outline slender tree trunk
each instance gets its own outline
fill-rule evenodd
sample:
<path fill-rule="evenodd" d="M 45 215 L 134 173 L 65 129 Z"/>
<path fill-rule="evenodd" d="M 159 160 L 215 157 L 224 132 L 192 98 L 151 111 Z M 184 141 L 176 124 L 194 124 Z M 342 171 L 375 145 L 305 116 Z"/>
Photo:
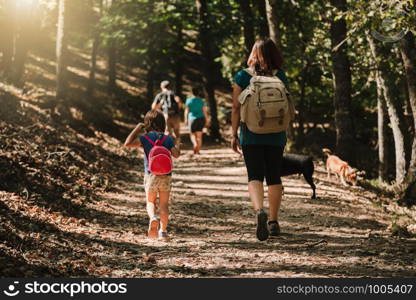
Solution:
<path fill-rule="evenodd" d="M 382 85 L 381 85 L 379 72 L 376 72 L 377 93 L 378 123 L 378 147 L 379 165 L 378 172 L 379 182 L 386 182 L 388 179 L 388 149 L 386 135 L 387 137 L 387 122 L 385 118 L 387 109 L 386 110 L 386 105 L 384 97 Z"/>
<path fill-rule="evenodd" d="M 116 69 L 117 55 L 117 50 L 115 45 L 115 41 L 112 39 L 110 39 L 109 44 L 107 49 L 108 61 L 108 80 L 107 87 L 110 94 L 114 94 L 116 90 L 116 79 L 117 73 Z M 113 11 L 117 2 L 116 0 L 110 0 L 106 1 L 106 6 L 107 6 L 110 13 Z"/>
<path fill-rule="evenodd" d="M 2 37 L 1 38 L 1 50 L 3 54 L 1 63 L 0 67 L 2 72 L 6 77 L 10 77 L 11 70 L 13 57 L 14 53 L 14 44 L 15 22 L 16 4 L 16 0 L 6 0 L 4 5 L 5 15 L 1 30 Z"/>
<path fill-rule="evenodd" d="M 281 42 L 279 32 L 279 25 L 278 12 L 279 6 L 278 8 L 279 3 L 278 0 L 265 0 L 266 6 L 266 10 L 268 23 L 269 33 L 270 38 L 274 41 L 279 48 L 281 48 Z"/>
<path fill-rule="evenodd" d="M 93 41 L 91 53 L 91 57 L 89 69 L 89 79 L 87 89 L 87 96 L 91 97 L 92 96 L 94 95 L 95 83 L 96 66 L 98 50 L 100 42 L 100 37 L 97 28 L 94 28 Z M 103 0 L 99 0 L 99 18 L 101 18 L 102 14 Z M 91 1 L 91 4 L 94 9 L 94 1 Z"/>
<path fill-rule="evenodd" d="M 182 99 L 183 97 L 183 75 L 184 71 L 183 64 L 184 64 L 183 59 L 183 35 L 184 37 L 183 30 L 181 22 L 178 26 L 177 31 L 177 52 L 175 58 L 175 90 L 177 95 Z"/>
<path fill-rule="evenodd" d="M 257 25 L 258 23 L 259 29 L 259 34 L 261 38 L 269 37 L 269 31 L 267 15 L 266 10 L 266 4 L 265 0 L 252 0 L 257 8 L 259 16 L 259 20 L 256 20 Z"/>
<path fill-rule="evenodd" d="M 67 52 L 67 44 L 66 23 L 65 25 L 66 17 L 66 8 L 69 0 L 59 0 L 58 19 L 57 39 L 56 46 L 56 61 L 57 59 L 56 68 L 56 96 L 58 101 L 64 99 L 66 95 L 66 91 L 67 87 L 66 83 L 67 77 L 67 65 L 68 61 Z"/>
<path fill-rule="evenodd" d="M 147 86 L 147 98 L 149 102 L 149 108 L 153 100 L 154 94 L 154 84 L 155 78 L 154 67 L 152 66 L 148 69 L 146 78 Z"/>
<path fill-rule="evenodd" d="M 298 131 L 297 138 L 295 142 L 295 144 L 301 148 L 303 147 L 304 139 L 305 136 L 304 131 L 304 122 L 305 104 L 306 82 L 306 78 L 307 67 L 302 71 L 301 82 L 299 83 L 300 87 L 300 95 L 298 105 L 298 114 L 297 118 L 298 122 Z"/>
<path fill-rule="evenodd" d="M 416 178 L 416 44 L 415 37 L 410 31 L 400 43 L 400 47 L 402 58 L 406 72 L 407 81 L 409 98 L 410 106 L 412 111 L 413 121 L 414 130 L 415 134 L 413 137 L 411 152 L 411 158 L 407 174 L 405 180 L 405 195 L 409 196 L 413 193 L 411 188 L 415 188 Z"/>
<path fill-rule="evenodd" d="M 384 99 L 385 99 L 388 111 L 390 122 L 392 128 L 394 140 L 395 148 L 396 172 L 396 183 L 400 184 L 403 183 L 406 171 L 404 136 L 400 124 L 400 118 L 395 103 L 397 99 L 392 90 L 389 76 L 390 74 L 390 67 L 388 63 L 388 58 L 384 56 L 382 50 L 370 34 L 367 34 L 367 36 L 372 54 L 376 63 L 377 69 L 379 76 L 379 83 L 383 90 Z"/>
<path fill-rule="evenodd" d="M 110 44 L 108 48 L 108 89 L 110 93 L 114 93 L 116 89 L 116 65 L 117 51 L 115 47 L 114 42 L 110 42 Z"/>
<path fill-rule="evenodd" d="M 410 31 L 402 40 L 400 44 L 400 47 L 403 61 L 406 72 L 406 76 L 407 82 L 409 99 L 410 107 L 412 112 L 413 120 L 413 126 L 416 133 L 416 49 L 415 38 Z M 416 168 L 416 139 L 414 136 L 413 141 L 410 166 L 413 168 Z"/>
<path fill-rule="evenodd" d="M 254 22 L 253 13 L 251 8 L 250 1 L 244 0 L 240 0 L 236 1 L 238 2 L 242 17 L 243 21 L 243 31 L 245 47 L 246 47 L 247 57 L 248 57 L 251 52 L 253 46 L 255 41 L 254 26 Z"/>
<path fill-rule="evenodd" d="M 29 51 L 30 47 L 33 42 L 33 37 L 36 36 L 36 31 L 37 23 L 35 20 L 35 16 L 38 4 L 38 1 L 33 1 L 30 6 L 28 5 L 20 8 L 20 16 L 19 20 L 20 26 L 18 38 L 16 39 L 15 46 L 15 53 L 13 61 L 13 65 L 12 80 L 15 85 L 19 85 L 22 83 L 21 80 L 24 73 L 25 65 Z"/>
<path fill-rule="evenodd" d="M 334 99 L 335 122 L 336 132 L 336 151 L 338 155 L 355 165 L 356 158 L 355 156 L 356 152 L 353 150 L 355 138 L 354 140 L 355 133 L 352 120 L 351 107 L 351 71 L 350 62 L 347 53 L 347 42 L 340 45 L 346 37 L 347 33 L 347 26 L 344 19 L 339 19 L 341 20 L 331 22 L 331 34 L 332 56 L 334 92 L 335 92 Z M 346 11 L 347 7 L 346 0 L 331 0 L 331 5 L 341 11 Z"/>
<path fill-rule="evenodd" d="M 199 27 L 199 39 L 201 46 L 202 54 L 204 61 L 204 77 L 205 87 L 207 94 L 210 108 L 211 120 L 211 127 L 210 129 L 212 137 L 216 139 L 220 139 L 221 138 L 219 129 L 219 125 L 217 111 L 217 104 L 215 96 L 215 75 L 214 77 L 215 64 L 213 60 L 213 56 L 211 46 L 211 42 L 209 26 L 209 12 L 207 6 L 207 0 L 196 0 L 196 5 L 198 13 Z"/>

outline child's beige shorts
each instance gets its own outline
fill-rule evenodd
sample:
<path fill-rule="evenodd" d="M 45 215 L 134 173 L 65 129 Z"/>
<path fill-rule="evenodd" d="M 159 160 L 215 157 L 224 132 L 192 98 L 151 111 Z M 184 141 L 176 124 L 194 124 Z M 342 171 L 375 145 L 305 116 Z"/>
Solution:
<path fill-rule="evenodd" d="M 146 193 L 149 192 L 170 192 L 171 188 L 172 176 L 165 176 L 167 175 L 158 176 L 151 174 L 145 174 L 144 180 L 144 184 Z"/>

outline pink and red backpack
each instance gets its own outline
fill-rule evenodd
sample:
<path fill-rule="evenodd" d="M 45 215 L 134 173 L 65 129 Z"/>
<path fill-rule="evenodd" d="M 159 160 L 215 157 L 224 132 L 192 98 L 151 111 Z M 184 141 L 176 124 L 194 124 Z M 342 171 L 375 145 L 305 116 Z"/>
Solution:
<path fill-rule="evenodd" d="M 173 168 L 173 163 L 170 151 L 162 145 L 168 136 L 165 135 L 162 139 L 157 139 L 156 142 L 152 141 L 148 136 L 144 135 L 145 139 L 152 144 L 152 148 L 149 153 L 148 158 L 149 166 L 149 170 L 152 174 L 157 175 L 166 175 L 171 173 Z"/>

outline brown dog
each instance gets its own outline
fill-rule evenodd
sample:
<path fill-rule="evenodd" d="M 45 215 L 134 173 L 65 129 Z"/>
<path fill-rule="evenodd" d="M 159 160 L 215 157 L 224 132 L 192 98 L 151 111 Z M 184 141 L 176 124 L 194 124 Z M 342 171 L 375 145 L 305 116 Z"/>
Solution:
<path fill-rule="evenodd" d="M 345 182 L 347 181 L 355 186 L 357 184 L 357 180 L 360 179 L 359 175 L 363 175 L 366 173 L 363 171 L 358 171 L 357 169 L 353 168 L 346 162 L 342 160 L 337 156 L 332 154 L 331 150 L 325 148 L 321 149 L 327 156 L 326 167 L 328 180 L 332 172 L 338 177 L 339 176 L 342 184 L 345 186 L 349 185 Z"/>

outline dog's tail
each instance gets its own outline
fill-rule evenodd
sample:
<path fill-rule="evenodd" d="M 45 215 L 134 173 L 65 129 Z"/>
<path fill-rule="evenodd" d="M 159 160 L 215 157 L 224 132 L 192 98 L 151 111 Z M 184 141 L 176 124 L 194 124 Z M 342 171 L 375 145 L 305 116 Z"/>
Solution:
<path fill-rule="evenodd" d="M 328 156 L 332 154 L 332 151 L 331 150 L 327 148 L 323 148 L 322 151 L 324 153 Z"/>

